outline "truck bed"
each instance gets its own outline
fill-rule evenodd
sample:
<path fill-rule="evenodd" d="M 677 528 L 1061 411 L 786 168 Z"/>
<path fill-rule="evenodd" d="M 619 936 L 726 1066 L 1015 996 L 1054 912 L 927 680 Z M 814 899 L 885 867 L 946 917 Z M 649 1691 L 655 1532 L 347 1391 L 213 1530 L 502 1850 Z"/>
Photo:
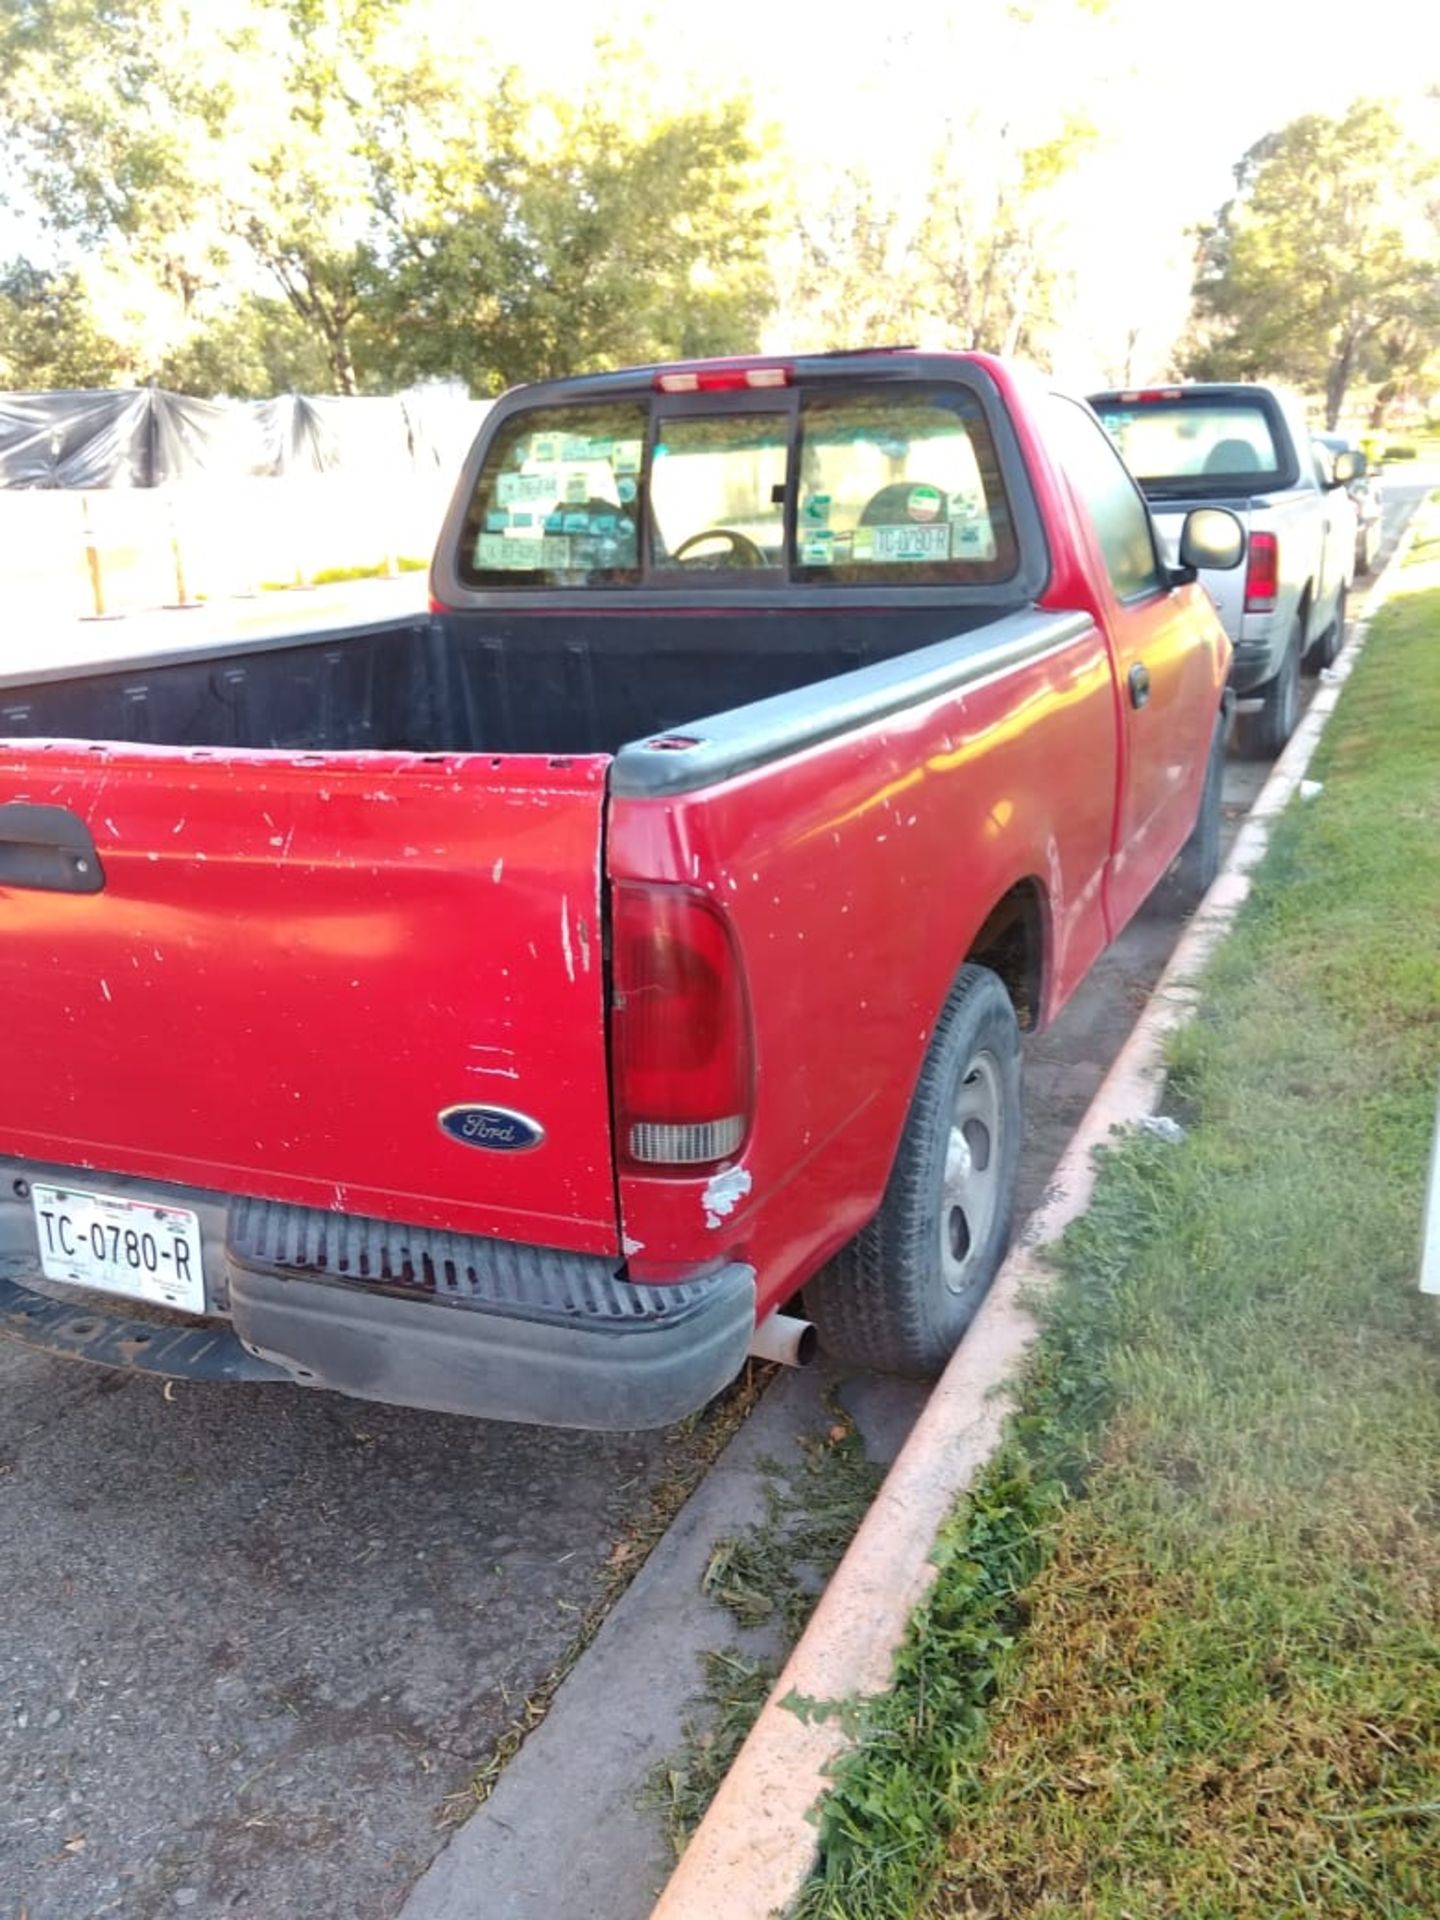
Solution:
<path fill-rule="evenodd" d="M 574 754 L 615 753 L 622 744 L 963 635 L 1014 608 L 974 605 L 871 610 L 749 609 L 697 618 L 693 611 L 458 613 L 140 657 L 105 669 L 84 668 L 0 678 L 0 739 L 44 737 L 163 746 L 272 750 Z"/>

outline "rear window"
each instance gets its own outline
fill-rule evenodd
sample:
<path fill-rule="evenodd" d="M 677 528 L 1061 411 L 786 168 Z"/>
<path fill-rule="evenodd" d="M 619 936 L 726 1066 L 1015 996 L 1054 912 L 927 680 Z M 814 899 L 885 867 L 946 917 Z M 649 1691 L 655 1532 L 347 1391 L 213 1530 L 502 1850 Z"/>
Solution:
<path fill-rule="evenodd" d="M 460 576 L 469 585 L 579 587 L 637 584 L 640 579 L 638 498 L 648 425 L 645 403 L 616 402 L 530 410 L 506 421 L 489 448 L 462 537 Z"/>
<path fill-rule="evenodd" d="M 798 391 L 787 387 L 728 407 L 715 396 L 649 397 L 535 408 L 503 421 L 487 450 L 463 530 L 459 574 L 466 586 L 496 589 L 716 585 L 979 585 L 1011 579 L 1019 567 L 1016 534 L 994 444 L 978 398 L 960 385 L 888 384 Z"/>
<path fill-rule="evenodd" d="M 784 572 L 784 505 L 790 431 L 789 412 L 746 412 L 683 415 L 658 421 L 649 479 L 652 561 L 656 570 Z"/>
<path fill-rule="evenodd" d="M 1097 414 L 1133 474 L 1144 486 L 1162 488 L 1169 482 L 1178 491 L 1208 491 L 1281 484 L 1282 460 L 1268 409 L 1258 400 L 1227 399 L 1097 403 Z"/>
<path fill-rule="evenodd" d="M 959 388 L 887 389 L 865 394 L 848 393 L 808 395 L 802 406 L 798 454 L 797 576 L 810 583 L 834 580 L 854 584 L 945 584 L 952 581 L 989 582 L 1008 578 L 1018 565 L 1015 536 L 994 447 L 977 400 Z"/>

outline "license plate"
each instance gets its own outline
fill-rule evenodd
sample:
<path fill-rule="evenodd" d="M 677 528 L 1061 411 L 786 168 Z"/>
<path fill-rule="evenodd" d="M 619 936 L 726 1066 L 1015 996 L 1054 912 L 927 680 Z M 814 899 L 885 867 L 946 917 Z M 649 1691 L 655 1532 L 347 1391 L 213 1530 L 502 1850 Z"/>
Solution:
<path fill-rule="evenodd" d="M 947 522 L 933 525 L 907 526 L 883 525 L 874 527 L 873 558 L 878 561 L 929 561 L 944 560 L 950 558 L 950 529 Z"/>
<path fill-rule="evenodd" d="M 190 1210 L 93 1192 L 34 1184 L 31 1192 L 44 1277 L 202 1315 L 206 1307 L 199 1217 Z"/>

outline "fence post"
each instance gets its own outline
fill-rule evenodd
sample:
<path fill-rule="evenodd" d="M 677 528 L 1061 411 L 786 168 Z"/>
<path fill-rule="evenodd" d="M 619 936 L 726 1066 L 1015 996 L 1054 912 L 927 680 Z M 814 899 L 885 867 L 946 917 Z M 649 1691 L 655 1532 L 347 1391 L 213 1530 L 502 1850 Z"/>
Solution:
<path fill-rule="evenodd" d="M 97 533 L 92 519 L 88 494 L 82 492 L 80 498 L 83 538 L 94 612 L 81 617 L 85 619 L 106 620 L 120 617 L 106 610 L 101 560 Z"/>
<path fill-rule="evenodd" d="M 184 564 L 177 499 L 173 491 L 166 489 L 164 497 L 166 519 L 176 587 L 176 597 L 166 610 L 181 610 L 199 607 L 203 603 L 188 594 Z"/>

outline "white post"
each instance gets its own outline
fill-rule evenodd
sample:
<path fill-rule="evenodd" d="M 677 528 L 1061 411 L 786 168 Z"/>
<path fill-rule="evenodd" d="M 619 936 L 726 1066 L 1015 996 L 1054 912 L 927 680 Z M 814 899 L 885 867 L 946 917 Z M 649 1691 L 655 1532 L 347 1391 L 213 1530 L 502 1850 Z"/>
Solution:
<path fill-rule="evenodd" d="M 1420 1281 L 1421 1292 L 1432 1295 L 1440 1295 L 1440 1112 L 1437 1112 L 1437 1123 L 1432 1145 L 1430 1168 L 1424 1218 Z"/>

